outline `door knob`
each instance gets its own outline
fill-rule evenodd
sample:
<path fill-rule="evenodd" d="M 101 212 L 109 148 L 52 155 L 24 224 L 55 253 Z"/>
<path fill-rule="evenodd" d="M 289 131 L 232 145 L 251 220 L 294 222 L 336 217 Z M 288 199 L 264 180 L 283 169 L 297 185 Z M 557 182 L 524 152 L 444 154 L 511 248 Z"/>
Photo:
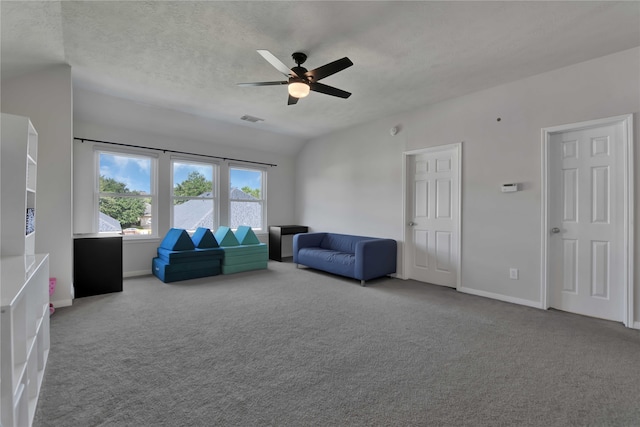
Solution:
<path fill-rule="evenodd" d="M 408 225 L 408 226 L 412 226 L 417 225 L 413 222 L 409 222 Z"/>
<path fill-rule="evenodd" d="M 559 228 L 555 227 L 551 229 L 551 233 L 555 234 L 560 233 L 561 230 Z"/>

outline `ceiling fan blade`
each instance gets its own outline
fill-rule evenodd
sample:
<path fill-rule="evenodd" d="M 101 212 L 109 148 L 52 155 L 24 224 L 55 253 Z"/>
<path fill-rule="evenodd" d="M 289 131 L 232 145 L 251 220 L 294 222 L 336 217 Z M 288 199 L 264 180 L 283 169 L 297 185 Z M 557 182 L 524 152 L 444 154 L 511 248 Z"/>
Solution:
<path fill-rule="evenodd" d="M 320 83 L 312 82 L 310 85 L 310 90 L 314 91 L 337 97 L 343 98 L 347 98 L 352 94 L 337 88 Z"/>
<path fill-rule="evenodd" d="M 324 65 L 313 70 L 307 71 L 305 74 L 306 77 L 312 77 L 314 81 L 318 81 L 322 79 L 345 69 L 353 65 L 352 61 L 347 57 L 343 58 Z"/>
<path fill-rule="evenodd" d="M 267 50 L 260 49 L 256 51 L 266 60 L 279 71 L 288 77 L 292 75 L 298 77 L 297 74 L 290 69 L 276 57 L 270 52 Z"/>
<path fill-rule="evenodd" d="M 273 81 L 269 82 L 259 82 L 239 83 L 236 85 L 240 86 L 261 86 L 280 85 L 284 85 L 288 84 L 288 81 Z"/>
<path fill-rule="evenodd" d="M 293 105 L 297 103 L 299 99 L 299 98 L 294 97 L 290 95 L 289 94 L 288 101 L 288 105 Z"/>

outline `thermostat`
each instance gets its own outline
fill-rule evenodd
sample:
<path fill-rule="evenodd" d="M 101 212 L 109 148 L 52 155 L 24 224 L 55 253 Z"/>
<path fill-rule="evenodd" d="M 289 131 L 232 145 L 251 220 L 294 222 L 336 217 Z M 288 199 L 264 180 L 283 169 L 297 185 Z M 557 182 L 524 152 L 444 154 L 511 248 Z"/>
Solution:
<path fill-rule="evenodd" d="M 501 190 L 503 192 L 514 192 L 518 191 L 519 187 L 520 186 L 516 183 L 511 183 L 509 184 L 503 184 Z"/>

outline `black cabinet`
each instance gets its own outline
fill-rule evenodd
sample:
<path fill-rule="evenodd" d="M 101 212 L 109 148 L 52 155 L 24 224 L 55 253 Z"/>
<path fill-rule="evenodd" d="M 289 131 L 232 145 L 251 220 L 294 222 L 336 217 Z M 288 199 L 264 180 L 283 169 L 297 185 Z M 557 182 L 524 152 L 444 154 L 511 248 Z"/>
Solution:
<path fill-rule="evenodd" d="M 121 292 L 123 288 L 122 236 L 113 234 L 103 235 L 74 235 L 74 275 L 73 279 L 75 298 L 90 296 L 114 292 Z"/>
<path fill-rule="evenodd" d="M 282 225 L 280 226 L 269 226 L 269 258 L 278 261 L 282 262 L 282 235 L 292 235 L 300 233 L 308 233 L 308 226 L 292 225 Z"/>

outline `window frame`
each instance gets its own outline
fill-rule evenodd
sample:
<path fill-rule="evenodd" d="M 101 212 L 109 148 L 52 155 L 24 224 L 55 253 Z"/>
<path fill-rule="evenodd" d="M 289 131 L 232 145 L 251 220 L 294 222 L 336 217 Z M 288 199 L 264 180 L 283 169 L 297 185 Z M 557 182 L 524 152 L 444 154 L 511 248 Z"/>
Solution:
<path fill-rule="evenodd" d="M 175 198 L 189 200 L 213 200 L 213 217 L 214 229 L 211 231 L 215 231 L 216 226 L 220 227 L 220 166 L 219 162 L 213 161 L 207 161 L 200 157 L 196 158 L 184 156 L 171 156 L 169 162 L 170 186 L 170 228 L 175 227 L 174 220 L 174 202 Z M 212 189 L 213 196 L 210 198 L 205 198 L 194 196 L 175 196 L 174 191 L 174 163 L 184 163 L 211 166 L 213 167 L 213 174 L 212 178 L 213 182 Z M 189 232 L 196 230 L 187 230 Z"/>
<path fill-rule="evenodd" d="M 99 228 L 100 218 L 100 201 L 101 197 L 133 198 L 144 199 L 151 199 L 150 206 L 151 211 L 150 234 L 126 234 L 124 229 L 120 230 L 124 240 L 136 240 L 154 238 L 158 238 L 159 233 L 158 226 L 158 196 L 157 192 L 158 184 L 158 156 L 150 153 L 135 150 L 119 149 L 115 149 L 110 147 L 94 146 L 94 159 L 95 163 L 94 174 L 94 228 L 97 234 L 106 234 L 115 232 L 100 232 Z M 118 156 L 143 158 L 150 160 L 150 190 L 149 194 L 141 195 L 126 193 L 119 193 L 101 192 L 100 189 L 101 164 L 100 159 L 101 154 L 105 154 Z"/>
<path fill-rule="evenodd" d="M 232 209 L 232 202 L 246 202 L 259 203 L 261 206 L 261 228 L 252 228 L 255 233 L 262 234 L 268 232 L 267 221 L 267 168 L 253 165 L 249 165 L 241 163 L 228 163 L 228 186 L 227 190 L 228 194 L 228 219 L 229 227 L 231 227 Z M 233 199 L 231 196 L 231 174 L 234 169 L 256 172 L 260 172 L 261 178 L 260 199 L 256 200 L 257 201 L 242 199 Z"/>

